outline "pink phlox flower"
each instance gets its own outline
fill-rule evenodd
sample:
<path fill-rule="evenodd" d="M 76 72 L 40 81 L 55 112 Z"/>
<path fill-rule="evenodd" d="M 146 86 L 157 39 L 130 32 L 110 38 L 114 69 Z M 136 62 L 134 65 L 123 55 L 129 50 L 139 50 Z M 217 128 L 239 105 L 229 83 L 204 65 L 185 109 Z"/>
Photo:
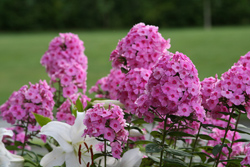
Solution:
<path fill-rule="evenodd" d="M 115 134 L 113 129 L 109 128 L 105 128 L 104 133 L 104 138 L 110 141 L 111 142 L 113 142 L 115 138 Z"/>

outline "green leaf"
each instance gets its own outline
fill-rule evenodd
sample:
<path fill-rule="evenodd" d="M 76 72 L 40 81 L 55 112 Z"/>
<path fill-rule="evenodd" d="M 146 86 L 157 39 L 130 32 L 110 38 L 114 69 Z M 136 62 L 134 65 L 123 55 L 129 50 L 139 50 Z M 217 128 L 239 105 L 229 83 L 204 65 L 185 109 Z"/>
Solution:
<path fill-rule="evenodd" d="M 50 146 L 51 145 L 47 143 L 43 146 L 48 150 L 46 151 L 50 152 L 54 149 Z"/>
<path fill-rule="evenodd" d="M 234 118 L 238 117 L 238 114 L 236 113 L 230 114 L 232 113 L 226 112 L 218 112 L 224 115 L 226 115 L 226 116 L 231 114 L 232 118 Z M 228 120 L 225 119 L 226 123 Z"/>
<path fill-rule="evenodd" d="M 154 121 L 159 122 L 163 122 L 164 120 L 160 118 L 154 118 Z"/>
<path fill-rule="evenodd" d="M 133 142 L 136 144 L 147 144 L 152 143 L 152 141 L 144 140 L 140 140 Z"/>
<path fill-rule="evenodd" d="M 226 144 L 231 143 L 231 141 L 225 138 L 224 143 Z M 223 138 L 221 138 L 221 142 L 223 142 Z"/>
<path fill-rule="evenodd" d="M 174 155 L 183 156 L 190 157 L 193 155 L 189 153 L 184 151 L 170 148 L 166 148 L 165 151 Z"/>
<path fill-rule="evenodd" d="M 174 132 L 169 132 L 168 135 L 171 136 L 185 137 L 194 137 L 194 135 L 180 131 L 172 131 Z"/>
<path fill-rule="evenodd" d="M 244 138 L 236 140 L 235 139 L 234 143 L 241 142 L 250 142 L 250 140 L 249 139 L 245 139 Z"/>
<path fill-rule="evenodd" d="M 199 164 L 200 165 L 195 165 L 191 167 L 207 167 L 207 166 Z"/>
<path fill-rule="evenodd" d="M 33 113 L 33 115 L 34 115 L 36 120 L 41 127 L 45 125 L 50 122 L 51 122 L 51 119 L 47 117 L 45 117 L 39 114 Z"/>
<path fill-rule="evenodd" d="M 71 112 L 76 118 L 77 116 L 77 111 L 76 107 L 72 102 L 71 107 Z"/>
<path fill-rule="evenodd" d="M 242 105 L 236 105 L 238 106 L 234 106 L 241 111 L 247 112 L 246 111 L 246 110 L 244 106 Z"/>
<path fill-rule="evenodd" d="M 93 107 L 93 104 L 91 102 L 87 101 L 87 105 L 84 109 L 84 111 L 85 111 Z"/>
<path fill-rule="evenodd" d="M 193 152 L 194 155 L 198 155 L 201 159 L 203 163 L 206 161 L 206 157 L 212 158 L 212 157 L 204 152 Z"/>
<path fill-rule="evenodd" d="M 160 159 L 156 157 L 149 155 L 148 156 L 149 158 L 158 163 L 160 163 Z"/>
<path fill-rule="evenodd" d="M 168 167 L 168 165 L 175 165 L 179 167 L 187 167 L 186 163 L 185 163 L 182 161 L 176 158 L 175 159 L 169 158 L 165 158 L 162 160 L 164 160 Z"/>
<path fill-rule="evenodd" d="M 94 160 L 102 156 L 105 156 L 101 153 L 96 153 L 95 155 L 94 153 L 93 160 Z"/>
<path fill-rule="evenodd" d="M 202 127 L 206 129 L 210 127 L 213 128 L 217 128 L 221 130 L 223 130 L 227 129 L 220 126 L 218 126 L 211 124 L 201 124 Z"/>
<path fill-rule="evenodd" d="M 198 134 L 198 137 L 204 140 L 215 140 L 215 139 L 208 135 L 202 134 Z"/>
<path fill-rule="evenodd" d="M 211 146 L 201 146 L 197 148 L 200 148 L 207 152 L 208 153 L 212 153 L 213 147 Z"/>
<path fill-rule="evenodd" d="M 153 131 L 149 134 L 155 138 L 162 138 L 162 134 L 158 131 Z"/>
<path fill-rule="evenodd" d="M 83 112 L 83 105 L 81 101 L 80 102 L 80 97 L 78 97 L 78 99 L 76 101 L 76 107 L 78 111 L 79 112 Z"/>
<path fill-rule="evenodd" d="M 135 124 L 144 124 L 148 122 L 144 121 L 144 119 L 140 118 L 139 119 L 133 120 L 132 123 Z"/>
<path fill-rule="evenodd" d="M 212 151 L 212 154 L 215 156 L 221 151 L 223 146 L 219 144 L 215 146 L 214 147 Z"/>
<path fill-rule="evenodd" d="M 229 129 L 232 131 L 237 131 L 237 132 L 250 135 L 250 133 L 242 130 L 236 129 Z"/>
<path fill-rule="evenodd" d="M 243 159 L 231 159 L 229 160 L 220 160 L 220 162 L 227 162 L 227 163 L 226 167 L 241 167 L 241 164 L 240 164 L 242 160 Z"/>
<path fill-rule="evenodd" d="M 161 146 L 156 143 L 151 143 L 147 145 L 146 146 L 145 148 L 147 153 L 157 153 L 162 151 L 163 150 L 162 146 Z"/>

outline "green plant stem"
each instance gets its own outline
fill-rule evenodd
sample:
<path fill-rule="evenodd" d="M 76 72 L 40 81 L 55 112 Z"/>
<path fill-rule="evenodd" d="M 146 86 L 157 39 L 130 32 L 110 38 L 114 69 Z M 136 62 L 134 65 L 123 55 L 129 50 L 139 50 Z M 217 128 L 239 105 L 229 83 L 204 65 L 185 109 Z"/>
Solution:
<path fill-rule="evenodd" d="M 195 150 L 195 149 L 198 139 L 199 134 L 202 126 L 202 122 L 200 122 L 200 125 L 198 131 L 198 135 L 197 133 L 196 137 L 193 148 L 192 147 L 192 152 L 196 151 Z M 191 156 L 190 160 L 189 167 L 191 167 L 192 162 L 193 158 L 193 156 Z"/>
<path fill-rule="evenodd" d="M 23 146 L 21 156 L 25 155 L 24 154 L 24 151 L 26 143 L 27 136 L 28 130 L 28 125 L 29 123 L 27 121 L 27 126 L 25 128 L 25 134 Z"/>
<path fill-rule="evenodd" d="M 165 117 L 164 122 L 163 136 L 161 137 L 163 137 L 162 140 L 161 144 L 162 148 L 162 150 L 160 156 L 160 163 L 159 167 L 163 166 L 162 165 L 163 160 L 164 146 L 166 135 L 166 129 L 167 121 L 167 117 Z"/>
<path fill-rule="evenodd" d="M 229 129 L 230 123 L 234 110 L 234 108 L 232 108 L 232 110 L 230 114 L 230 115 L 226 129 L 223 139 L 221 146 L 222 146 L 222 147 L 217 158 L 215 167 L 217 167 L 219 163 L 220 157 L 222 152 L 222 148 L 223 149 L 226 137 L 227 134 Z"/>
<path fill-rule="evenodd" d="M 106 139 L 104 139 L 104 167 L 106 167 L 107 159 L 106 146 Z"/>
<path fill-rule="evenodd" d="M 241 112 L 239 112 L 239 117 L 238 115 L 237 121 L 235 126 L 235 130 L 233 135 L 232 142 L 230 148 L 232 148 L 234 142 L 234 138 L 236 133 L 236 131 L 238 127 L 239 119 L 240 121 Z M 229 161 L 231 153 L 231 152 L 229 152 L 228 159 Z"/>

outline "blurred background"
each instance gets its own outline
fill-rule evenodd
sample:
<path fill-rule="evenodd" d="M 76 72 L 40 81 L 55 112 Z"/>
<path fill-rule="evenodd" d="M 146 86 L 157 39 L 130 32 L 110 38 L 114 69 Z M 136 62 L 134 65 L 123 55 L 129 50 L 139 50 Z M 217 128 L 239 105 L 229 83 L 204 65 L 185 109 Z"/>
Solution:
<path fill-rule="evenodd" d="M 189 0 L 187 1 L 179 0 L 98 0 L 19 0 L 0 0 L 0 15 L 1 19 L 0 24 L 0 29 L 10 31 L 19 30 L 43 30 L 76 28 L 77 29 L 104 29 L 129 28 L 133 25 L 139 22 L 144 22 L 162 27 L 195 27 L 204 25 L 208 26 L 229 25 L 246 25 L 250 24 L 250 0 Z"/>
<path fill-rule="evenodd" d="M 13 91 L 18 90 L 21 86 L 30 82 L 35 83 L 42 79 L 49 81 L 44 67 L 40 66 L 40 60 L 45 51 L 48 49 L 49 42 L 61 32 L 71 32 L 79 35 L 80 39 L 84 41 L 85 53 L 88 57 L 88 90 L 100 78 L 106 76 L 111 68 L 111 64 L 109 61 L 109 55 L 115 48 L 119 40 L 126 36 L 131 27 L 140 22 L 157 26 L 159 27 L 159 31 L 165 39 L 171 38 L 171 52 L 179 51 L 189 56 L 198 69 L 200 80 L 210 76 L 219 75 L 227 70 L 243 55 L 250 51 L 250 0 L 154 0 L 43 0 L 0 0 L 0 105 L 6 101 Z"/>

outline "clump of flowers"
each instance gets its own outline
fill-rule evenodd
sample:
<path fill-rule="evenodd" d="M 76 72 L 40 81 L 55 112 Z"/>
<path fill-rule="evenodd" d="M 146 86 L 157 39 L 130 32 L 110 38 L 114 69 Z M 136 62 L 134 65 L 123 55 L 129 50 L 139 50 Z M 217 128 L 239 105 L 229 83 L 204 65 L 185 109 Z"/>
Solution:
<path fill-rule="evenodd" d="M 53 89 L 49 86 L 45 80 L 43 81 L 40 80 L 39 83 L 33 84 L 29 82 L 29 87 L 26 85 L 22 86 L 18 91 L 13 92 L 9 99 L 2 105 L 1 104 L 0 110 L 2 118 L 12 125 L 15 125 L 15 132 L 18 133 L 15 138 L 23 143 L 34 135 L 34 136 L 39 132 L 40 127 L 37 123 L 33 114 L 34 113 L 53 119 L 53 115 L 52 111 L 55 103 L 53 99 Z M 26 136 L 25 133 L 25 128 L 27 128 L 32 135 Z"/>
<path fill-rule="evenodd" d="M 84 109 L 87 105 L 87 101 L 90 101 L 91 99 L 87 97 L 87 96 L 80 93 L 78 93 L 70 96 L 67 100 L 63 102 L 61 106 L 57 109 L 59 111 L 56 114 L 57 121 L 64 121 L 70 125 L 73 125 L 75 121 L 75 117 L 76 116 L 72 115 L 71 107 L 73 103 L 75 105 L 78 98 L 82 104 Z"/>
<path fill-rule="evenodd" d="M 46 67 L 46 70 L 50 78 L 52 83 L 58 82 L 63 88 L 63 96 L 66 98 L 75 93 L 77 93 L 77 88 L 83 89 L 84 94 L 86 90 L 86 82 L 87 58 L 84 53 L 85 49 L 83 45 L 83 41 L 80 40 L 78 36 L 72 33 L 60 33 L 59 36 L 55 38 L 51 41 L 48 49 L 43 56 L 41 60 L 41 64 Z"/>
<path fill-rule="evenodd" d="M 224 106 L 228 105 L 229 107 L 242 105 L 246 107 L 247 109 L 248 105 L 250 92 L 250 77 L 249 79 L 250 72 L 249 68 L 239 65 L 241 66 L 234 66 L 226 72 L 222 74 L 221 79 L 216 85 L 207 101 L 210 108 L 210 110 L 212 110 L 217 107 L 217 104 L 223 104 Z"/>
<path fill-rule="evenodd" d="M 110 104 L 109 108 L 105 110 L 104 104 L 100 103 L 95 105 L 94 104 L 93 108 L 89 109 L 86 111 L 86 115 L 84 121 L 85 126 L 86 124 L 86 128 L 84 131 L 84 135 L 88 135 L 91 137 L 99 137 L 106 141 L 109 141 L 112 149 L 112 156 L 119 159 L 122 151 L 122 144 L 128 140 L 128 132 L 129 131 L 125 130 L 126 122 L 124 118 L 123 119 L 124 114 L 121 108 L 120 107 L 113 104 Z"/>
<path fill-rule="evenodd" d="M 102 98 L 106 98 L 114 100 L 115 100 L 119 99 L 117 97 L 118 91 L 118 87 L 121 81 L 125 78 L 125 74 L 119 69 L 111 69 L 109 74 L 105 77 L 102 78 L 98 80 L 94 86 L 93 85 L 89 91 L 89 93 L 93 93 L 94 92 L 96 93 L 96 97 Z"/>
<path fill-rule="evenodd" d="M 159 58 L 170 48 L 170 39 L 166 40 L 162 37 L 162 36 L 158 31 L 158 27 L 149 25 L 145 25 L 144 23 L 139 23 L 135 25 L 134 25 L 128 33 L 127 36 L 120 40 L 115 50 L 111 53 L 110 58 L 112 62 L 112 66 L 115 68 L 119 68 L 124 66 L 131 69 L 136 68 L 141 68 L 150 69 L 154 66 L 153 65 L 157 63 Z"/>
<path fill-rule="evenodd" d="M 136 99 L 142 94 L 144 93 L 147 82 L 151 74 L 151 70 L 149 70 L 141 68 L 136 68 L 131 70 L 126 74 L 125 79 L 123 79 L 119 85 L 118 92 L 118 100 L 125 105 L 126 109 L 132 113 L 132 114 L 136 114 L 135 113 L 137 106 L 135 103 Z"/>
<path fill-rule="evenodd" d="M 248 68 L 250 67 L 250 52 L 247 53 L 243 56 L 241 56 L 237 63 L 233 64 L 236 66 L 240 66 L 241 65 Z"/>
<path fill-rule="evenodd" d="M 188 116 L 192 115 L 200 120 L 202 120 L 204 116 L 204 110 L 201 105 L 200 88 L 200 84 L 197 71 L 194 65 L 188 57 L 182 53 L 177 52 L 169 59 L 170 55 L 167 55 L 161 58 L 158 63 L 154 66 L 146 88 L 146 93 L 139 97 L 136 102 L 139 107 L 137 110 L 136 114 L 141 117 L 142 115 L 147 116 L 143 119 L 148 122 L 153 122 L 154 114 L 155 112 L 159 115 L 167 115 Z M 151 112 L 147 112 L 149 108 Z"/>

